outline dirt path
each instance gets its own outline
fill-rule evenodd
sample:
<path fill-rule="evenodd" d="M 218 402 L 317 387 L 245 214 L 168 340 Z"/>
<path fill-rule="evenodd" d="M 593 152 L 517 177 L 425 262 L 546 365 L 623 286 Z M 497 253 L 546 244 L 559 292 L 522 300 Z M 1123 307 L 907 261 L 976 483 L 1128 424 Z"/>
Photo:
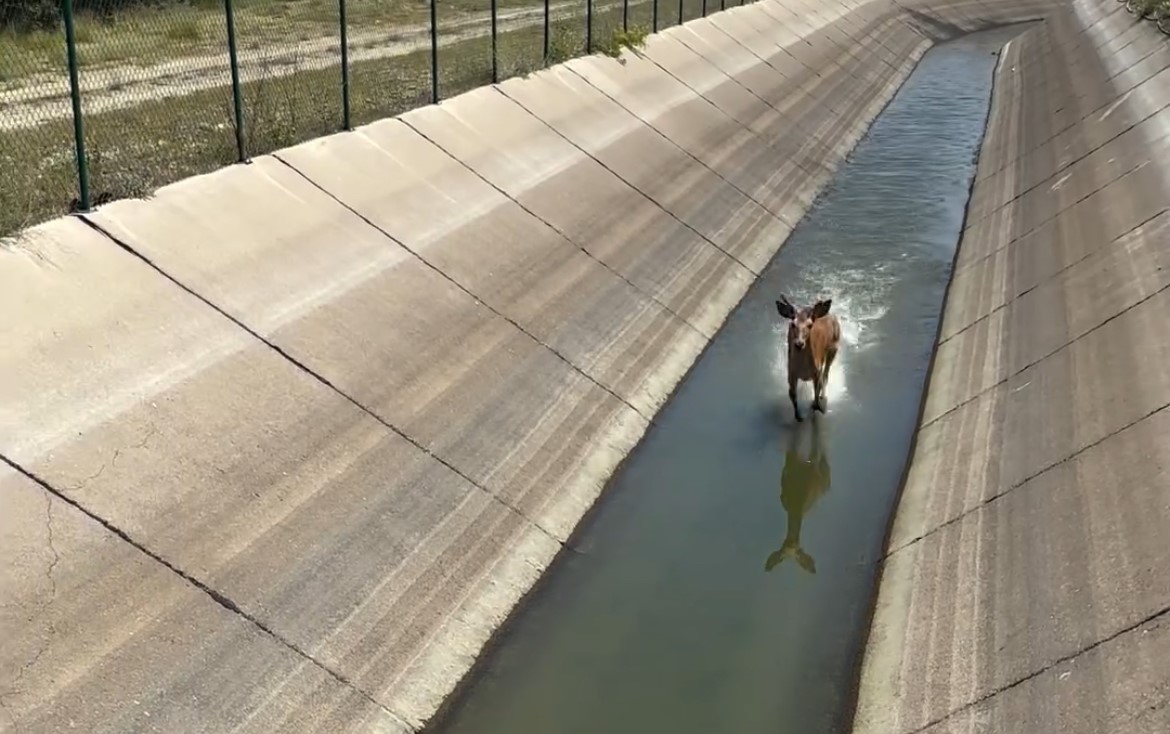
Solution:
<path fill-rule="evenodd" d="M 81 85 L 86 116 L 127 108 L 150 101 L 182 96 L 231 84 L 227 51 L 215 54 L 185 57 L 147 67 L 124 65 L 83 71 Z M 34 128 L 72 114 L 66 74 L 41 74 L 22 87 L 0 93 L 0 132 Z M 340 49 L 336 37 L 328 36 L 313 40 L 241 51 L 241 81 L 245 83 L 261 79 L 287 76 L 297 72 L 323 69 L 340 64 Z M 430 47 L 429 24 L 411 24 L 374 32 L 352 32 L 349 55 L 351 63 L 408 55 Z M 482 14 L 452 21 L 441 27 L 440 48 L 490 34 L 490 19 Z M 499 12 L 498 29 L 500 34 L 543 24 L 543 7 L 532 7 Z M 579 3 L 562 2 L 551 6 L 553 21 L 584 16 Z M 620 8 L 620 2 L 595 5 L 594 13 Z M 631 9 L 651 0 L 630 2 Z"/>

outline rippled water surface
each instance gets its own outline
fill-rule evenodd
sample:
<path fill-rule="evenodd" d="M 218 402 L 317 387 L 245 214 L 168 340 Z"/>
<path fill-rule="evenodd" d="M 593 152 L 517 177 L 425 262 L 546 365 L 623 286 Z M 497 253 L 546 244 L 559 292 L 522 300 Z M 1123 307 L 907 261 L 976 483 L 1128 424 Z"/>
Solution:
<path fill-rule="evenodd" d="M 722 330 L 613 484 L 565 557 L 513 623 L 436 730 L 462 734 L 812 734 L 842 730 L 883 538 L 908 450 L 986 116 L 996 51 L 1014 32 L 1005 29 L 966 37 L 931 50 Z M 782 291 L 801 304 L 827 293 L 842 324 L 844 343 L 832 376 L 828 414 L 796 425 L 786 394 L 783 335 L 773 302 Z M 806 410 L 812 388 L 804 385 L 801 397 Z"/>

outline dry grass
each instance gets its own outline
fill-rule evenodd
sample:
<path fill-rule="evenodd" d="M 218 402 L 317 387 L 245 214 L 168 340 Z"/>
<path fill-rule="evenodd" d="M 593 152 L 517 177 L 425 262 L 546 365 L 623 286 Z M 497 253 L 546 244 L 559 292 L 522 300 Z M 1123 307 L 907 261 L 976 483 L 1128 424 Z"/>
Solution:
<path fill-rule="evenodd" d="M 146 195 L 161 185 L 237 162 L 230 89 L 222 87 L 85 117 L 92 196 L 104 199 Z M 78 192 L 71 119 L 61 119 L 36 128 L 0 133 L 0 170 L 17 173 L 0 178 L 0 236 L 66 212 Z M 244 86 L 245 115 L 244 134 L 248 155 L 258 155 L 339 130 L 342 119 L 339 67 L 268 77 Z M 430 50 L 351 65 L 351 112 L 354 125 L 382 119 L 430 102 Z M 490 38 L 474 38 L 440 49 L 440 89 L 444 98 L 491 82 Z M 540 24 L 499 36 L 499 63 L 502 77 L 522 75 L 543 66 L 543 31 Z M 571 20 L 554 25 L 550 54 L 553 63 L 584 53 L 584 27 Z M 597 14 L 594 35 L 596 45 L 612 44 L 621 27 L 621 11 Z"/>
<path fill-rule="evenodd" d="M 134 9 L 103 16 L 81 12 L 76 21 L 79 58 L 82 70 L 125 64 L 143 66 L 224 51 L 226 35 L 222 0 L 196 0 L 192 3 Z M 293 43 L 338 37 L 338 0 L 236 0 L 234 4 L 237 33 L 241 47 L 278 43 Z M 38 74 L 65 70 L 64 35 L 58 31 L 19 32 L 9 29 L 0 31 L 0 46 L 6 50 L 0 57 L 0 81 L 11 87 L 26 79 L 33 84 Z M 362 31 L 389 30 L 429 22 L 429 4 L 416 0 L 346 0 L 351 35 Z M 490 0 L 440 0 L 440 12 L 444 20 L 490 12 Z M 542 6 L 544 0 L 500 0 L 499 9 Z"/>

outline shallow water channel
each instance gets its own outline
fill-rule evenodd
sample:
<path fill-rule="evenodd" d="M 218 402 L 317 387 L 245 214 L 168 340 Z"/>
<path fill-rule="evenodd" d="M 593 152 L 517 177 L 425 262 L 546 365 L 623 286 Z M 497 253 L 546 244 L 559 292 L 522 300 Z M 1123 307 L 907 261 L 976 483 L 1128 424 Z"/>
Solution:
<path fill-rule="evenodd" d="M 470 683 L 433 728 L 454 734 L 811 734 L 843 730 L 885 530 L 908 452 L 985 122 L 997 50 L 1019 29 L 999 29 L 938 45 L 927 54 L 688 376 L 549 576 L 483 660 Z M 843 326 L 843 345 L 830 382 L 828 412 L 797 425 L 787 397 L 783 326 L 773 303 L 781 291 L 801 305 L 827 293 Z M 812 387 L 801 386 L 802 409 L 807 413 Z"/>

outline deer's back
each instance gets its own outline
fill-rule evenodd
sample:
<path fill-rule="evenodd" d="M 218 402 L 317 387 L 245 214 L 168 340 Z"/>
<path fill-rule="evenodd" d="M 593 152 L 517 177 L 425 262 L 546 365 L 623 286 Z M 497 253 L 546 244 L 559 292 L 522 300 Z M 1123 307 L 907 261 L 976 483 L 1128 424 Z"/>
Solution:
<path fill-rule="evenodd" d="M 836 352 L 841 335 L 839 323 L 835 315 L 830 314 L 815 321 L 810 334 L 810 343 L 813 359 L 818 368 L 823 365 L 827 356 Z"/>

